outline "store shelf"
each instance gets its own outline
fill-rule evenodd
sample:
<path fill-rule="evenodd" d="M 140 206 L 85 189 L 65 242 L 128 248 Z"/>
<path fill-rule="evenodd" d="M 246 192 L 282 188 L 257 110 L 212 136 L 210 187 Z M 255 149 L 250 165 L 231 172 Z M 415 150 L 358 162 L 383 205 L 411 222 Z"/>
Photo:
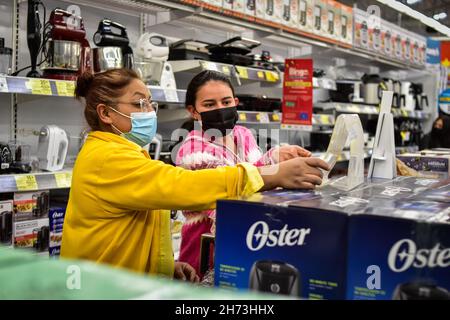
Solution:
<path fill-rule="evenodd" d="M 0 175 L 0 193 L 31 191 L 41 190 L 70 188 L 72 176 L 72 169 L 66 169 L 56 172 L 45 172 L 22 174 Z"/>
<path fill-rule="evenodd" d="M 201 60 L 181 60 L 177 61 L 169 61 L 174 72 L 187 72 L 198 73 L 204 70 L 211 70 L 221 72 L 229 76 L 234 76 L 238 77 L 242 80 L 253 81 L 257 81 L 276 84 L 281 82 L 281 77 L 279 73 L 275 71 L 261 69 L 241 66 L 236 66 L 228 64 Z"/>
<path fill-rule="evenodd" d="M 65 97 L 74 97 L 75 81 L 70 81 L 37 78 L 32 78 L 8 76 L 0 76 L 0 93 L 13 93 L 37 95 Z M 186 90 L 180 90 L 166 89 L 156 86 L 149 86 L 153 99 L 154 100 L 159 102 L 184 103 L 185 99 Z"/>
<path fill-rule="evenodd" d="M 379 114 L 379 107 L 368 105 L 359 104 L 343 103 L 330 102 L 328 103 L 316 103 L 314 107 L 320 108 L 324 110 L 334 110 L 338 112 L 345 113 L 353 113 L 364 114 L 375 115 Z M 392 109 L 392 112 L 395 118 L 400 118 L 423 119 L 427 119 L 431 114 L 421 111 L 410 111 L 402 109 Z"/>
<path fill-rule="evenodd" d="M 396 154 L 410 153 L 414 153 L 419 151 L 419 147 L 417 146 L 409 146 L 405 147 L 397 147 L 395 148 L 396 152 Z"/>
<path fill-rule="evenodd" d="M 246 111 L 238 111 L 239 115 L 239 123 L 244 124 L 264 124 L 281 123 L 282 117 L 282 113 L 276 112 L 268 112 Z M 322 126 L 333 126 L 335 122 L 335 118 L 334 115 L 326 114 L 313 114 L 313 125 Z"/>

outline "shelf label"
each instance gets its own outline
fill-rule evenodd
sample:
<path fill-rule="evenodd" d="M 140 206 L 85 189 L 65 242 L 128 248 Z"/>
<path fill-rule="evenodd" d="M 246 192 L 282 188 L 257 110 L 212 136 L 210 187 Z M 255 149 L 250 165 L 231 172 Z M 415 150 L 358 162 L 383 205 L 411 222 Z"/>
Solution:
<path fill-rule="evenodd" d="M 52 89 L 51 91 L 50 81 L 46 79 L 29 79 L 27 83 L 26 82 L 26 87 L 32 91 L 32 94 L 43 95 L 52 95 Z"/>
<path fill-rule="evenodd" d="M 323 124 L 330 124 L 330 121 L 329 116 L 325 115 L 321 115 L 320 118 L 320 123 Z"/>
<path fill-rule="evenodd" d="M 248 72 L 247 68 L 241 67 L 240 66 L 236 66 L 236 68 L 240 78 L 244 79 L 248 79 Z"/>
<path fill-rule="evenodd" d="M 264 112 L 260 113 L 259 114 L 259 121 L 262 123 L 270 123 L 269 114 L 267 113 L 262 113 Z"/>
<path fill-rule="evenodd" d="M 167 102 L 179 102 L 178 95 L 177 96 L 177 91 L 173 89 L 164 89 L 164 93 L 165 99 Z"/>
<path fill-rule="evenodd" d="M 62 188 L 67 188 L 71 186 L 72 173 L 56 173 L 54 174 L 55 178 L 57 187 Z"/>
<path fill-rule="evenodd" d="M 401 115 L 404 117 L 407 117 L 408 115 L 408 114 L 407 110 L 402 109 L 401 111 Z"/>
<path fill-rule="evenodd" d="M 7 80 L 5 76 L 0 76 L 0 92 L 8 92 L 8 87 Z"/>
<path fill-rule="evenodd" d="M 74 96 L 75 84 L 74 82 L 56 81 L 57 92 L 59 96 Z"/>
<path fill-rule="evenodd" d="M 244 113 L 239 113 L 239 120 L 242 121 L 246 121 L 247 119 L 246 114 Z"/>
<path fill-rule="evenodd" d="M 266 77 L 266 80 L 270 82 L 277 82 L 279 79 L 279 77 L 277 73 L 275 72 L 270 71 L 266 71 L 265 73 Z"/>
<path fill-rule="evenodd" d="M 263 79 L 264 80 L 265 79 L 264 72 L 263 71 L 259 71 L 258 70 L 257 75 L 259 79 Z"/>
<path fill-rule="evenodd" d="M 16 175 L 15 178 L 17 189 L 17 190 L 21 191 L 34 190 L 38 189 L 36 178 L 34 175 Z"/>
<path fill-rule="evenodd" d="M 280 121 L 280 117 L 279 114 L 275 113 L 272 114 L 272 119 L 274 122 L 278 122 Z"/>
<path fill-rule="evenodd" d="M 213 63 L 214 62 L 202 61 L 201 63 L 204 69 L 215 71 L 219 72 L 217 64 Z"/>
<path fill-rule="evenodd" d="M 227 75 L 230 75 L 231 73 L 231 72 L 228 66 L 223 66 L 222 68 L 222 72 Z"/>

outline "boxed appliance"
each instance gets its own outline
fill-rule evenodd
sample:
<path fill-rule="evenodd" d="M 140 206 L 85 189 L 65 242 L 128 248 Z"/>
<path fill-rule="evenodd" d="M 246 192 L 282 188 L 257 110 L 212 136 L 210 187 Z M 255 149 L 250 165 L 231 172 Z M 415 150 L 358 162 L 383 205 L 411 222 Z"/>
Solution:
<path fill-rule="evenodd" d="M 438 174 L 442 177 L 447 177 L 450 173 L 450 153 L 437 151 L 428 150 L 424 150 L 419 153 L 408 153 L 397 155 L 397 158 L 403 162 L 409 167 L 421 173 L 427 173 L 432 172 Z"/>
<path fill-rule="evenodd" d="M 49 211 L 49 256 L 59 256 L 61 247 L 63 227 L 66 209 L 65 207 L 52 207 Z"/>
<path fill-rule="evenodd" d="M 323 16 L 324 14 L 326 4 L 324 1 L 320 0 L 315 0 L 313 3 L 314 7 L 313 8 L 313 30 L 312 28 L 313 33 L 321 35 L 322 33 L 322 25 L 323 21 L 326 21 L 326 13 L 324 18 Z"/>
<path fill-rule="evenodd" d="M 386 56 L 389 57 L 394 57 L 394 46 L 395 48 L 394 41 L 395 41 L 393 31 L 392 24 L 389 23 L 383 20 L 381 26 L 381 53 Z"/>
<path fill-rule="evenodd" d="M 281 24 L 284 18 L 283 18 L 285 3 L 286 0 L 273 0 L 274 10 L 272 21 L 276 23 L 277 23 Z"/>
<path fill-rule="evenodd" d="M 237 290 L 253 290 L 314 299 L 343 299 L 345 294 L 347 216 L 345 214 L 314 208 L 297 208 L 286 205 L 292 201 L 319 198 L 323 193 L 277 190 L 256 195 L 244 200 L 218 200 L 217 209 L 215 252 L 215 286 Z"/>
<path fill-rule="evenodd" d="M 299 0 L 291 0 L 290 3 L 290 22 L 288 25 L 289 27 L 297 29 L 299 28 L 298 23 L 299 25 Z"/>
<path fill-rule="evenodd" d="M 8 200 L 6 201 L 0 201 L 0 244 L 7 245 L 11 245 L 12 238 L 13 216 L 13 200 Z"/>
<path fill-rule="evenodd" d="M 396 26 L 392 26 L 392 36 L 394 47 L 393 46 L 394 51 L 393 54 L 395 58 L 399 60 L 403 60 L 404 55 L 403 54 L 403 38 L 402 33 L 403 35 L 402 29 Z"/>
<path fill-rule="evenodd" d="M 354 9 L 354 46 L 367 49 L 369 48 L 369 22 L 368 17 L 369 17 L 367 13 L 363 11 L 358 9 Z"/>
<path fill-rule="evenodd" d="M 234 0 L 232 5 L 233 7 L 233 11 L 241 13 L 245 13 L 246 8 L 246 4 L 247 0 Z"/>
<path fill-rule="evenodd" d="M 255 15 L 255 1 L 257 0 L 246 0 L 245 3 L 244 13 L 248 15 L 249 16 L 254 17 Z"/>
<path fill-rule="evenodd" d="M 313 14 L 314 6 L 314 1 L 300 0 L 299 0 L 298 11 L 298 27 L 301 31 L 312 32 L 313 32 L 314 22 L 314 12 Z"/>
<path fill-rule="evenodd" d="M 223 0 L 222 3 L 222 8 L 228 10 L 233 10 L 233 2 L 235 1 L 231 0 Z"/>
<path fill-rule="evenodd" d="M 340 4 L 340 14 L 341 12 L 340 21 L 340 33 L 339 31 L 340 40 L 345 43 L 349 44 L 353 44 L 353 8 L 342 4 Z"/>
<path fill-rule="evenodd" d="M 256 0 L 255 3 L 255 16 L 260 19 L 263 19 L 263 21 L 266 17 L 267 1 L 265 0 Z M 224 1 L 225 3 L 225 0 Z"/>
<path fill-rule="evenodd" d="M 12 241 L 15 247 L 28 247 L 34 248 L 39 251 L 43 251 L 48 249 L 48 244 L 49 232 L 48 228 L 49 222 L 48 216 L 49 210 L 49 190 L 41 190 L 34 192 L 30 192 L 14 193 L 14 205 Z"/>
<path fill-rule="evenodd" d="M 450 223 L 433 222 L 420 218 L 422 212 L 430 213 L 430 201 L 425 204 L 410 205 L 408 210 L 409 214 L 399 218 L 396 211 L 389 214 L 379 215 L 382 210 L 378 210 L 377 215 L 373 214 L 351 215 L 349 225 L 348 252 L 347 299 L 382 300 L 450 300 Z M 437 214 L 448 209 L 448 204 L 434 203 Z"/>
<path fill-rule="evenodd" d="M 210 5 L 214 6 L 215 7 L 210 7 L 208 8 L 215 10 L 213 9 L 220 8 L 222 5 L 222 0 L 205 0 L 207 1 L 202 1 Z"/>
<path fill-rule="evenodd" d="M 330 38 L 334 39 L 338 39 L 338 35 L 340 22 L 340 8 L 337 2 L 333 0 L 327 0 L 326 3 L 327 4 L 326 9 L 326 15 L 327 17 L 325 26 L 326 28 L 325 35 Z"/>

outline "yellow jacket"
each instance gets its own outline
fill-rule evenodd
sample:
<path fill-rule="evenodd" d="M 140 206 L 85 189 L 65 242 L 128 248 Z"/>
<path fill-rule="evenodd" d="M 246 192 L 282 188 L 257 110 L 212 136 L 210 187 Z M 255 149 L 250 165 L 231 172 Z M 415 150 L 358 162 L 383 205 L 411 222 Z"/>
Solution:
<path fill-rule="evenodd" d="M 151 160 L 147 152 L 138 145 L 112 133 L 96 131 L 90 133 L 75 163 L 70 193 L 63 230 L 61 256 L 67 258 L 86 259 L 143 272 L 173 276 L 174 266 L 170 228 L 170 212 L 166 209 L 206 210 L 215 208 L 215 200 L 238 195 L 249 195 L 260 189 L 264 184 L 256 168 L 249 164 L 242 164 L 235 167 L 228 167 L 191 171 L 165 164 L 159 161 Z"/>

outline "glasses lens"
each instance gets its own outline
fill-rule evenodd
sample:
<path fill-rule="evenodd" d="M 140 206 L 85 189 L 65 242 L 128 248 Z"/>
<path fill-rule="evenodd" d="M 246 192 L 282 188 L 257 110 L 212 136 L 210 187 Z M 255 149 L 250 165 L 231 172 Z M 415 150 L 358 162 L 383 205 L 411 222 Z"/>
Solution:
<path fill-rule="evenodd" d="M 140 104 L 142 113 L 143 112 L 148 112 L 155 111 L 156 114 L 158 110 L 158 103 L 156 102 L 150 102 L 149 100 L 145 99 L 140 99 Z"/>

